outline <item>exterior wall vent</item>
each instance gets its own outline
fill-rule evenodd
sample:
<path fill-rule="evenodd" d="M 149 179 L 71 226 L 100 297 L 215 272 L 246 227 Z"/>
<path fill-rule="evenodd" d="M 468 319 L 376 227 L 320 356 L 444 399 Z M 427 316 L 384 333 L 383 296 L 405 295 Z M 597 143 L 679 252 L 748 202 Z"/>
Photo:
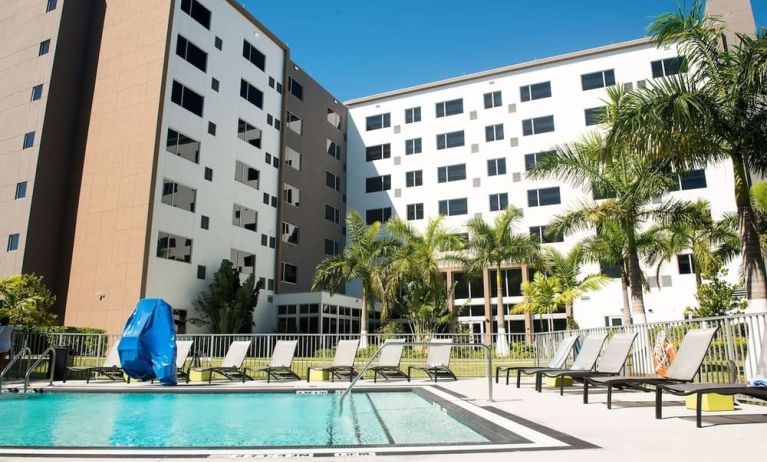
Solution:
<path fill-rule="evenodd" d="M 516 183 L 521 181 L 521 173 L 519 172 L 515 172 L 513 173 L 512 174 L 512 181 Z"/>
<path fill-rule="evenodd" d="M 394 128 L 394 132 L 395 134 L 399 134 L 401 130 L 401 129 L 400 125 L 395 125 Z"/>
<path fill-rule="evenodd" d="M 481 178 L 474 178 L 473 181 L 473 187 L 480 187 L 481 185 Z"/>
<path fill-rule="evenodd" d="M 517 105 L 513 103 L 508 105 L 508 112 L 511 113 L 515 113 L 517 109 L 516 106 Z"/>
<path fill-rule="evenodd" d="M 470 111 L 469 116 L 470 116 L 470 120 L 476 120 L 477 118 L 477 111 Z"/>
<path fill-rule="evenodd" d="M 513 147 L 517 147 L 519 142 L 517 137 L 513 137 L 511 138 L 510 139 L 510 146 Z"/>
<path fill-rule="evenodd" d="M 477 144 L 472 144 L 471 147 L 471 153 L 478 153 L 479 151 L 479 145 Z"/>

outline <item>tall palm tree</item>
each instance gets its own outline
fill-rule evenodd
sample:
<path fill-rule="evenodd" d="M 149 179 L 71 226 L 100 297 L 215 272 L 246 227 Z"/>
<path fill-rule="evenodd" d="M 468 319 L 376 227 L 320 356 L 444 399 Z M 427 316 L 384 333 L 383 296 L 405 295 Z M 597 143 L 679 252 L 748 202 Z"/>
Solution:
<path fill-rule="evenodd" d="M 361 279 L 362 291 L 362 305 L 360 325 L 361 346 L 367 346 L 368 310 L 374 303 L 376 299 L 383 300 L 384 284 L 383 271 L 398 245 L 398 241 L 382 235 L 380 222 L 376 222 L 369 226 L 365 224 L 358 212 L 352 211 L 347 216 L 346 220 L 348 239 L 348 243 L 342 253 L 326 258 L 317 266 L 311 290 L 327 290 L 331 292 L 337 292 L 343 289 L 346 283 L 357 279 Z"/>
<path fill-rule="evenodd" d="M 716 18 L 706 17 L 702 2 L 695 2 L 690 11 L 664 14 L 656 19 L 648 28 L 649 35 L 654 36 L 659 46 L 675 45 L 688 64 L 689 71 L 656 80 L 647 87 L 635 93 L 615 124 L 610 140 L 620 144 L 632 142 L 643 147 L 644 153 L 666 162 L 670 160 L 680 169 L 700 167 L 727 159 L 733 164 L 734 189 L 741 246 L 742 266 L 746 289 L 752 310 L 767 311 L 767 272 L 759 240 L 749 188 L 751 171 L 763 175 L 767 173 L 767 37 L 765 30 L 753 37 L 739 33 L 732 44 L 725 39 L 724 24 Z"/>
<path fill-rule="evenodd" d="M 542 264 L 541 269 L 543 273 L 550 277 L 556 277 L 561 291 L 561 300 L 565 307 L 568 328 L 573 326 L 573 304 L 575 300 L 588 292 L 599 290 L 608 283 L 609 278 L 599 273 L 586 275 L 581 277 L 581 266 L 588 261 L 587 249 L 580 244 L 575 244 L 568 253 L 564 254 L 555 248 L 549 247 L 543 249 L 541 253 Z"/>
<path fill-rule="evenodd" d="M 408 222 L 400 218 L 391 219 L 386 225 L 385 230 L 392 237 L 400 242 L 399 250 L 392 255 L 388 280 L 385 288 L 387 301 L 396 298 L 398 291 L 406 287 L 409 281 L 418 280 L 430 293 L 435 301 L 444 290 L 445 282 L 444 276 L 439 267 L 450 259 L 449 253 L 457 250 L 463 245 L 460 237 L 444 227 L 445 216 L 437 216 L 429 220 L 423 232 L 419 231 Z"/>
<path fill-rule="evenodd" d="M 665 225 L 655 225 L 645 232 L 648 237 L 648 247 L 645 259 L 648 264 L 656 265 L 656 277 L 660 273 L 661 265 L 674 259 L 679 253 L 690 250 L 693 258 L 693 266 L 692 270 L 695 276 L 697 286 L 701 286 L 703 275 L 711 275 L 719 270 L 720 265 L 729 261 L 740 251 L 740 240 L 735 231 L 735 225 L 732 220 L 725 219 L 718 221 L 712 219 L 708 202 L 701 200 L 694 203 L 690 211 L 692 219 L 674 221 Z"/>
<path fill-rule="evenodd" d="M 668 223 L 686 216 L 690 207 L 689 203 L 668 197 L 659 199 L 673 184 L 667 166 L 647 156 L 639 155 L 632 145 L 608 145 L 604 137 L 597 131 L 582 136 L 578 141 L 569 145 L 558 146 L 552 155 L 537 163 L 527 174 L 528 178 L 537 179 L 555 177 L 585 191 L 590 189 L 601 196 L 612 196 L 604 200 L 584 200 L 564 214 L 557 216 L 550 225 L 552 232 L 561 233 L 594 228 L 608 219 L 615 222 L 626 241 L 630 293 L 634 320 L 639 323 L 646 322 L 643 292 L 643 279 L 639 254 L 639 239 L 642 227 L 653 222 Z M 618 88 L 608 90 L 609 101 L 605 113 L 609 125 L 621 110 L 626 97 L 625 90 Z"/>
<path fill-rule="evenodd" d="M 508 356 L 509 349 L 506 335 L 503 299 L 502 266 L 507 263 L 529 263 L 535 261 L 539 246 L 538 242 L 531 237 L 529 233 L 515 233 L 513 227 L 522 218 L 522 211 L 514 207 L 510 207 L 496 215 L 494 223 L 490 224 L 486 222 L 480 217 L 476 217 L 470 220 L 466 226 L 469 232 L 469 240 L 467 246 L 467 251 L 463 259 L 464 269 L 468 275 L 482 275 L 485 268 L 489 267 L 494 269 L 496 273 L 497 301 L 497 333 L 496 351 L 499 356 Z M 489 338 L 492 333 L 492 311 L 487 306 L 485 316 L 487 322 Z"/>

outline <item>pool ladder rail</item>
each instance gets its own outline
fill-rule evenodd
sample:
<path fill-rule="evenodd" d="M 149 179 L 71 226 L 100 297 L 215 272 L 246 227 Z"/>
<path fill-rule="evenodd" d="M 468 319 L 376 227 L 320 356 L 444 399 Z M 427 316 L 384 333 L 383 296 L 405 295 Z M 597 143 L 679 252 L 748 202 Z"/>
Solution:
<path fill-rule="evenodd" d="M 344 400 L 351 392 L 356 383 L 361 379 L 366 371 L 371 367 L 373 363 L 380 355 L 384 348 L 391 345 L 404 346 L 429 346 L 433 344 L 432 342 L 406 342 L 388 343 L 384 342 L 379 348 L 368 360 L 358 374 L 352 381 L 347 388 L 343 391 L 340 402 L 342 408 Z M 471 348 L 481 348 L 486 352 L 487 368 L 486 373 L 488 380 L 488 402 L 493 402 L 492 356 L 492 351 L 491 347 L 482 343 L 450 343 L 450 347 Z"/>
<path fill-rule="evenodd" d="M 39 364 L 50 355 L 51 363 L 49 374 L 49 384 L 52 385 L 53 381 L 54 367 L 56 356 L 56 352 L 53 347 L 49 347 L 29 365 L 31 360 L 27 357 L 27 367 L 24 378 L 23 388 L 23 392 L 26 393 L 28 389 L 31 376 L 32 373 Z M 30 348 L 25 345 L 11 360 L 5 368 L 0 373 L 0 393 L 2 392 L 3 382 L 6 375 L 13 365 L 17 362 L 21 361 L 25 354 L 31 356 L 32 354 Z"/>

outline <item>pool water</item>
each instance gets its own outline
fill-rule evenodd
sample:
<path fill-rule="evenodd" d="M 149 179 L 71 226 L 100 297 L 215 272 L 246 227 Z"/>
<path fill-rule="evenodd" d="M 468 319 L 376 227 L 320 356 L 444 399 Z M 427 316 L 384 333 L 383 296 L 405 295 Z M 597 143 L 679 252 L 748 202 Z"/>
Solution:
<path fill-rule="evenodd" d="M 483 443 L 489 440 L 429 400 L 412 391 L 352 393 L 340 408 L 340 397 L 335 394 L 251 393 L 73 393 L 7 394 L 0 396 L 0 446 L 75 447 L 261 447 L 328 446 L 357 446 L 361 445 Z"/>

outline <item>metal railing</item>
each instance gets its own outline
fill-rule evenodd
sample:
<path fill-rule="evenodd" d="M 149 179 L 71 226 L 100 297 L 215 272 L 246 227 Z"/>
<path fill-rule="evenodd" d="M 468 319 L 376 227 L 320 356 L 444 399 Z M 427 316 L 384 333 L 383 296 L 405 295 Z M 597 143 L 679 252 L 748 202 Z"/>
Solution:
<path fill-rule="evenodd" d="M 2 392 L 2 388 L 4 379 L 7 373 L 11 370 L 13 365 L 24 357 L 25 354 L 31 355 L 31 351 L 28 347 L 24 346 L 16 355 L 14 355 L 6 366 L 0 373 L 0 392 Z"/>
<path fill-rule="evenodd" d="M 629 326 L 604 327 L 571 331 L 544 332 L 531 334 L 505 334 L 510 353 L 502 358 L 492 351 L 494 361 L 501 365 L 525 365 L 544 364 L 553 356 L 560 339 L 577 333 L 581 338 L 598 333 L 612 335 L 623 332 L 637 332 L 637 339 L 627 365 L 628 373 L 654 373 L 652 355 L 656 333 L 665 329 L 668 339 L 677 347 L 687 330 L 703 327 L 719 327 L 703 366 L 704 380 L 716 382 L 744 381 L 753 375 L 767 328 L 767 314 L 762 313 L 714 318 L 672 321 Z M 331 361 L 335 353 L 335 347 L 340 340 L 360 338 L 355 334 L 181 334 L 177 339 L 194 341 L 192 356 L 197 359 L 196 365 L 218 365 L 233 341 L 244 340 L 252 341 L 244 367 L 256 367 L 267 365 L 277 340 L 297 340 L 293 369 L 302 376 L 308 366 Z M 13 335 L 14 352 L 26 344 L 35 357 L 51 346 L 69 348 L 69 366 L 91 366 L 101 364 L 119 336 L 107 334 L 76 334 L 64 333 L 48 334 L 28 333 L 16 331 Z M 456 344 L 484 345 L 485 335 L 470 333 L 442 333 L 429 336 L 406 334 L 367 334 L 368 346 L 357 351 L 357 364 L 364 364 L 374 356 L 386 339 L 399 338 L 408 343 L 422 343 L 434 339 L 451 337 Z M 484 353 L 468 348 L 454 349 L 451 355 L 451 368 L 460 376 L 484 376 Z M 403 355 L 403 364 L 422 363 L 426 356 L 426 348 L 408 348 Z M 498 338 L 498 334 L 493 334 L 493 344 Z"/>
<path fill-rule="evenodd" d="M 56 360 L 56 350 L 52 347 L 48 347 L 33 363 L 27 370 L 24 379 L 23 390 L 26 394 L 31 376 L 31 375 L 35 370 L 48 355 L 50 355 L 49 372 L 49 384 L 52 385 L 53 383 L 54 367 Z"/>
<path fill-rule="evenodd" d="M 480 348 L 484 349 L 486 360 L 486 374 L 488 381 L 488 401 L 493 402 L 492 350 L 490 346 L 484 344 L 466 343 L 450 343 L 412 342 L 391 342 L 382 344 L 378 350 L 369 358 L 360 371 L 343 393 L 341 399 L 341 406 L 346 396 L 351 393 L 354 386 L 359 381 L 372 365 L 374 360 L 378 358 L 384 349 L 388 346 L 406 347 L 423 346 L 428 347 L 434 345 L 446 346 L 464 348 Z"/>

